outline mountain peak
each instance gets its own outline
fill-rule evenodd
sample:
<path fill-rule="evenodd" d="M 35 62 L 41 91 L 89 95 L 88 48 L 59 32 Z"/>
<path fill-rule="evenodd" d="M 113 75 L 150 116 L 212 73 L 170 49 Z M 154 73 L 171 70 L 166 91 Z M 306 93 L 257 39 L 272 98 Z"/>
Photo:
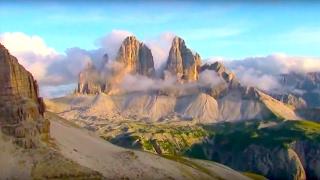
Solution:
<path fill-rule="evenodd" d="M 123 42 L 129 42 L 134 41 L 138 41 L 138 40 L 135 36 L 131 35 L 133 36 L 128 36 L 125 38 Z"/>
<path fill-rule="evenodd" d="M 134 36 L 128 36 L 123 42 L 118 52 L 117 58 L 116 60 L 124 65 L 126 71 L 130 73 L 144 75 L 151 77 L 154 76 L 155 71 L 153 57 L 150 48 L 149 48 L 144 44 L 138 41 L 136 37 Z"/>
<path fill-rule="evenodd" d="M 198 71 L 201 64 L 201 60 L 200 56 L 196 53 L 193 53 L 190 49 L 186 47 L 185 42 L 181 37 L 175 36 L 172 42 L 171 49 L 170 47 L 169 57 L 168 57 L 166 70 L 177 77 L 178 79 L 188 81 L 193 81 L 197 80 L 199 76 Z"/>

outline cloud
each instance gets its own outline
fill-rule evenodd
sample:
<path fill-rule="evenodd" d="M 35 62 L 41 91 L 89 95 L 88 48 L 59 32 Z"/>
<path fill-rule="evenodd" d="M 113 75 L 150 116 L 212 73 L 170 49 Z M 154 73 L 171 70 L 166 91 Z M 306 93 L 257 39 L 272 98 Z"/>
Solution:
<path fill-rule="evenodd" d="M 210 86 L 212 87 L 217 85 L 225 81 L 220 77 L 218 75 L 215 71 L 211 70 L 206 70 L 202 72 L 199 75 L 199 84 L 205 86 Z"/>
<path fill-rule="evenodd" d="M 32 72 L 36 79 L 41 79 L 45 78 L 47 66 L 54 61 L 59 56 L 57 52 L 52 48 L 48 47 L 45 43 L 43 39 L 38 36 L 29 36 L 23 33 L 19 32 L 13 32 L 11 33 L 6 33 L 0 34 L 0 41 L 10 52 L 12 54 L 18 58 L 20 63 L 28 70 Z"/>
<path fill-rule="evenodd" d="M 76 47 L 67 49 L 63 54 L 60 54 L 52 48 L 47 45 L 41 37 L 18 32 L 4 33 L 0 34 L 0 41 L 12 54 L 18 58 L 19 62 L 31 72 L 39 82 L 42 94 L 46 96 L 58 95 L 64 92 L 70 92 L 70 86 L 74 88 L 77 81 L 79 72 L 89 63 L 95 64 L 98 67 L 102 67 L 103 56 L 106 52 L 111 59 L 115 57 L 123 40 L 128 36 L 132 35 L 131 32 L 120 30 L 113 30 L 108 34 L 98 39 L 96 43 L 98 47 L 92 50 L 87 50 Z M 301 73 L 319 71 L 320 67 L 320 58 L 291 56 L 284 54 L 274 54 L 269 56 L 259 57 L 251 57 L 238 60 L 226 61 L 221 57 L 212 59 L 207 61 L 223 61 L 231 70 L 235 72 L 242 83 L 248 85 L 258 87 L 265 90 L 272 90 L 280 86 L 277 80 L 277 75 L 284 73 L 296 72 Z M 156 37 L 144 40 L 144 43 L 151 49 L 154 59 L 155 67 L 158 72 L 164 68 L 174 35 L 175 34 L 167 32 Z M 174 88 L 176 79 L 172 78 L 170 80 L 154 80 L 138 76 L 129 76 L 124 79 L 124 88 L 129 90 L 133 87 L 140 89 L 158 89 L 163 87 Z M 219 80 L 213 72 L 207 71 L 200 74 L 200 79 L 198 84 L 191 84 L 190 86 L 196 85 L 201 85 L 207 82 L 212 82 L 214 86 Z M 54 90 L 55 87 L 62 90 Z"/>
<path fill-rule="evenodd" d="M 163 67 L 165 64 L 168 57 L 169 53 L 172 43 L 173 39 L 175 36 L 175 34 L 168 32 L 166 32 L 155 38 L 150 39 L 145 41 L 145 43 L 151 50 L 154 60 L 155 69 L 158 71 L 161 69 L 163 69 Z"/>
<path fill-rule="evenodd" d="M 271 90 L 279 88 L 281 85 L 278 81 L 278 75 L 286 73 L 296 72 L 297 73 L 304 73 L 316 71 L 319 71 L 320 67 L 320 58 L 305 57 L 291 56 L 284 54 L 274 54 L 269 56 L 261 57 L 252 57 L 239 60 L 228 61 L 224 61 L 225 65 L 235 72 L 237 76 L 243 84 L 257 87 L 264 90 Z"/>
<path fill-rule="evenodd" d="M 187 83 L 177 83 L 177 78 L 170 73 L 166 73 L 166 78 L 164 79 L 152 79 L 145 76 L 138 75 L 126 74 L 120 84 L 120 88 L 126 92 L 137 91 L 160 90 L 164 90 L 169 89 L 173 90 L 177 92 L 183 93 L 187 92 L 191 90 L 196 90 L 200 87 L 204 87 L 202 86 L 209 87 L 207 86 L 213 87 L 219 84 L 224 82 L 222 78 L 218 76 L 216 72 L 211 70 L 206 70 L 199 74 L 199 81 Z"/>
<path fill-rule="evenodd" d="M 100 47 L 109 55 L 110 59 L 115 59 L 120 46 L 124 39 L 128 36 L 132 36 L 134 34 L 132 33 L 127 31 L 121 30 L 112 30 L 112 31 L 103 37 L 98 39 L 96 42 L 96 46 L 97 45 Z"/>
<path fill-rule="evenodd" d="M 284 54 L 274 54 L 269 56 L 261 57 L 253 57 L 247 58 L 240 60 L 236 60 L 229 62 L 225 61 L 226 65 L 233 69 L 242 66 L 248 68 L 252 68 L 267 74 L 277 74 L 294 72 L 303 73 L 317 71 L 319 71 L 320 67 L 320 58 L 307 57 L 291 56 Z"/>

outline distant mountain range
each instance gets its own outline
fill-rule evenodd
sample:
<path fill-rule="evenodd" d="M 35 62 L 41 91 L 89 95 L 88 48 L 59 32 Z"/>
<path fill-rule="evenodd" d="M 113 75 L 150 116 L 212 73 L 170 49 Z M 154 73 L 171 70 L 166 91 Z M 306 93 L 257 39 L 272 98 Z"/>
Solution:
<path fill-rule="evenodd" d="M 119 49 L 117 57 L 113 60 L 105 59 L 100 67 L 96 67 L 91 63 L 80 73 L 78 86 L 73 97 L 68 97 L 69 101 L 72 101 L 73 107 L 82 107 L 72 109 L 69 114 L 85 117 L 93 108 L 97 110 L 101 99 L 108 99 L 109 104 L 108 108 L 124 117 L 130 117 L 134 116 L 140 119 L 151 121 L 158 121 L 169 120 L 173 117 L 183 120 L 205 123 L 210 123 L 224 121 L 233 121 L 257 119 L 264 119 L 272 117 L 277 117 L 287 119 L 299 119 L 293 109 L 279 101 L 262 91 L 254 87 L 249 87 L 242 85 L 235 75 L 230 71 L 221 63 L 217 62 L 210 64 L 202 64 L 200 55 L 191 51 L 186 45 L 183 39 L 176 37 L 173 39 L 166 65 L 161 70 L 158 76 L 155 73 L 153 56 L 149 48 L 134 37 L 130 36 L 125 39 Z M 103 94 L 94 99 L 89 102 L 88 109 L 83 108 L 80 101 L 74 100 L 85 94 L 92 95 Z M 127 77 L 136 77 L 137 81 L 132 83 Z M 53 99 L 51 102 L 58 103 L 65 100 Z M 123 88 L 128 82 L 131 87 L 127 88 Z M 153 84 L 145 87 L 142 83 Z M 95 115 L 99 116 L 102 114 L 96 113 Z M 119 96 L 123 98 L 114 98 Z M 103 110 L 99 111 L 104 114 Z M 73 104 L 77 102 L 80 104 Z"/>

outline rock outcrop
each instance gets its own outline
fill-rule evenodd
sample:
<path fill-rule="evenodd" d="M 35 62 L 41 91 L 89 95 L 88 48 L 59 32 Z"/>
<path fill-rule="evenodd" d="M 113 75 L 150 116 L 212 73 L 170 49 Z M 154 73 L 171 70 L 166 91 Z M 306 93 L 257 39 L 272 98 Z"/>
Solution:
<path fill-rule="evenodd" d="M 234 73 L 230 72 L 222 63 L 217 61 L 217 62 L 210 64 L 205 64 L 202 66 L 201 67 L 200 72 L 202 72 L 206 70 L 212 70 L 216 72 L 218 76 L 222 77 L 226 83 L 230 84 L 231 87 L 235 87 L 239 85 L 240 84 L 236 77 Z"/>
<path fill-rule="evenodd" d="M 98 94 L 104 91 L 106 85 L 103 83 L 105 83 L 102 79 L 100 75 L 100 71 L 98 71 L 96 67 L 92 64 L 88 64 L 85 69 L 80 72 L 79 76 L 79 80 L 77 89 L 77 93 L 86 94 Z"/>
<path fill-rule="evenodd" d="M 123 42 L 118 52 L 118 54 L 116 60 L 117 61 L 123 64 L 127 72 L 131 73 L 136 74 L 144 75 L 149 77 L 153 77 L 155 73 L 153 57 L 150 49 L 144 44 L 140 42 L 133 36 L 128 36 Z"/>
<path fill-rule="evenodd" d="M 194 54 L 190 49 L 186 47 L 185 42 L 184 40 L 176 36 L 173 40 L 171 48 L 169 54 L 167 62 L 166 70 L 177 77 L 180 80 L 189 81 L 193 81 L 198 80 L 199 76 L 199 72 L 201 64 L 201 60 L 200 55 L 196 53 Z"/>
<path fill-rule="evenodd" d="M 14 137 L 14 141 L 19 145 L 26 148 L 33 148 L 37 145 L 40 135 L 47 135 L 49 131 L 49 122 L 42 117 L 45 110 L 45 106 L 41 97 L 39 97 L 38 90 L 38 86 L 32 75 L 24 67 L 19 64 L 17 59 L 9 53 L 7 49 L 2 45 L 0 43 L 0 123 L 1 131 L 6 134 Z"/>

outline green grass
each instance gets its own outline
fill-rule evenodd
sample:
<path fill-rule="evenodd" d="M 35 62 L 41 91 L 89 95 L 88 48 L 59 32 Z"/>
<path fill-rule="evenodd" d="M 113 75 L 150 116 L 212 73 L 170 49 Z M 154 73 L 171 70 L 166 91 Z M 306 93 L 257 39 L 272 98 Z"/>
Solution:
<path fill-rule="evenodd" d="M 132 149 L 134 143 L 138 143 L 141 145 L 139 147 L 143 150 L 151 152 L 156 153 L 154 145 L 157 145 L 161 150 L 162 154 L 182 154 L 191 147 L 194 143 L 199 142 L 205 137 L 208 136 L 207 131 L 200 126 L 189 126 L 187 125 L 183 126 L 179 125 L 159 124 L 154 124 L 136 123 L 128 122 L 122 124 L 112 131 L 109 130 L 104 132 L 100 136 L 114 144 L 122 146 L 124 144 L 132 144 Z"/>
<path fill-rule="evenodd" d="M 272 120 L 268 121 L 251 121 L 232 123 L 222 123 L 208 126 L 204 126 L 204 130 L 205 128 L 211 136 L 210 139 L 217 145 L 221 148 L 221 151 L 234 152 L 241 152 L 249 146 L 254 144 L 268 148 L 272 148 L 276 147 L 287 148 L 293 143 L 297 141 L 308 141 L 316 143 L 320 143 L 320 123 L 302 120 L 300 121 L 275 121 Z M 199 144 L 195 144 L 186 154 L 190 156 L 200 158 L 204 158 L 204 156 L 202 148 L 209 145 L 205 143 L 201 143 Z M 273 125 L 266 127 L 261 127 L 262 123 L 273 123 Z"/>

